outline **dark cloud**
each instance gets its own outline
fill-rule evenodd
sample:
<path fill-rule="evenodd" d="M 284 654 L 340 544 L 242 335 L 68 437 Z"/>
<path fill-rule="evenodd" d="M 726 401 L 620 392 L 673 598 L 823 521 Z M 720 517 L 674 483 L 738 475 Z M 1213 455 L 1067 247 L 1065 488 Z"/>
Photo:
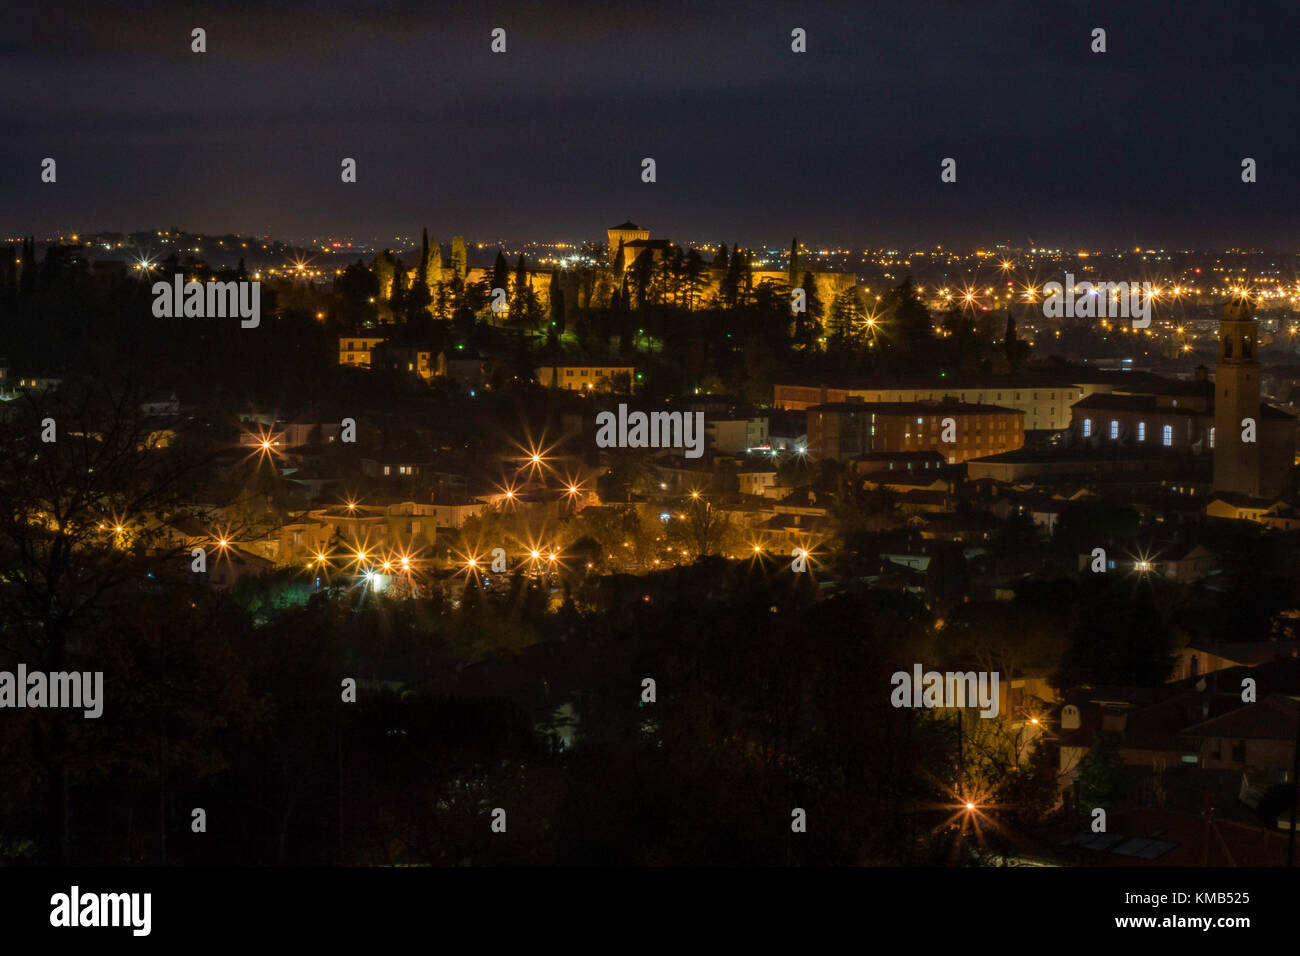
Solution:
<path fill-rule="evenodd" d="M 22 4 L 0 27 L 0 232 L 175 226 L 213 230 L 270 228 L 280 235 L 406 233 L 421 226 L 480 237 L 583 238 L 630 214 L 666 236 L 785 242 L 791 233 L 836 243 L 1025 241 L 1119 245 L 1294 245 L 1300 165 L 1292 114 L 1295 7 L 1281 3 L 1235 8 L 1217 3 L 690 3 L 614 4 L 250 3 L 186 4 L 141 2 L 129 5 Z M 41 187 L 36 177 L 42 156 L 59 159 L 59 184 Z M 357 157 L 361 181 L 353 188 L 337 181 L 340 158 Z M 1259 183 L 1241 185 L 1238 171 L 1244 155 L 1259 160 Z M 498 25 L 510 33 L 507 55 L 489 53 L 489 31 Z M 1109 53 L 1093 56 L 1087 45 L 1093 26 L 1107 28 Z M 789 53 L 789 31 L 796 25 L 809 31 L 809 53 Z M 939 160 L 958 159 L 958 184 L 939 184 Z M 208 29 L 209 53 L 189 53 L 189 30 Z M 657 184 L 638 180 L 643 156 L 658 160 Z"/>

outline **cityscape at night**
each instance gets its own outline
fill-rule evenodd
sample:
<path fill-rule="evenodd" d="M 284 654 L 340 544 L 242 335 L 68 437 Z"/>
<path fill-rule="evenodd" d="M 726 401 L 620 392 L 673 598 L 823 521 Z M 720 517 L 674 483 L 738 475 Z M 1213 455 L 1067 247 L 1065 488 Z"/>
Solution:
<path fill-rule="evenodd" d="M 1092 884 L 1091 925 L 1239 931 L 1273 921 L 1295 888 L 1300 711 L 1300 156 L 1289 114 L 1296 12 L 1282 4 L 734 4 L 308 4 L 287 0 L 198 10 L 173 4 L 5 11 L 0 48 L 0 600 L 0 872 L 39 877 L 4 919 L 36 929 L 103 927 L 180 939 L 180 889 L 241 867 L 221 898 L 256 909 L 275 891 L 258 873 L 295 872 L 333 908 L 398 892 L 415 913 L 449 868 L 789 869 L 886 871 L 912 907 L 931 873 L 971 919 L 1010 892 L 1035 905 Z M 1026 892 L 972 871 L 1042 873 Z M 400 869 L 400 889 L 336 882 Z"/>

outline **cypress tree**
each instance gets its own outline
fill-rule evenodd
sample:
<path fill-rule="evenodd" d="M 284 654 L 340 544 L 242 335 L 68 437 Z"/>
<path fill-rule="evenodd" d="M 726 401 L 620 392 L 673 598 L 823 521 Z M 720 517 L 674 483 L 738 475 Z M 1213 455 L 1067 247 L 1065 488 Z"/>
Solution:
<path fill-rule="evenodd" d="M 805 311 L 796 315 L 793 344 L 797 347 L 807 350 L 816 348 L 821 337 L 823 328 L 822 320 L 824 309 L 816 290 L 816 286 L 810 273 L 804 271 L 800 284 L 805 293 Z"/>
<path fill-rule="evenodd" d="M 436 239 L 427 240 L 427 250 L 424 275 L 426 285 L 432 290 L 436 288 L 443 280 L 443 267 L 441 251 Z"/>
<path fill-rule="evenodd" d="M 498 289 L 509 290 L 509 268 L 502 250 L 498 250 L 492 272 L 492 289 Z"/>
<path fill-rule="evenodd" d="M 729 308 L 737 305 L 741 289 L 741 269 L 744 261 L 743 252 L 736 247 L 729 260 L 727 266 L 727 271 L 722 283 L 722 296 L 725 303 Z"/>
<path fill-rule="evenodd" d="M 372 260 L 371 266 L 379 282 L 380 298 L 391 299 L 394 295 L 396 268 L 395 262 L 390 250 L 385 249 Z"/>
<path fill-rule="evenodd" d="M 551 326 L 557 335 L 562 334 L 565 330 L 565 296 L 559 280 L 558 271 L 553 270 L 551 274 L 549 292 L 549 309 Z"/>
<path fill-rule="evenodd" d="M 392 281 L 390 301 L 395 317 L 403 314 L 407 296 L 406 281 L 406 271 L 400 259 L 396 259 L 393 263 L 392 272 Z"/>
<path fill-rule="evenodd" d="M 465 240 L 462 236 L 454 236 L 451 243 L 451 264 L 455 279 L 463 283 L 467 275 L 467 248 Z"/>
<path fill-rule="evenodd" d="M 525 256 L 521 253 L 516 266 L 511 307 L 512 314 L 516 321 L 522 321 L 525 317 L 528 305 L 528 294 L 531 290 L 528 281 Z"/>
<path fill-rule="evenodd" d="M 688 311 L 694 310 L 696 300 L 703 288 L 705 283 L 704 277 L 705 267 L 699 251 L 691 247 L 685 256 L 683 266 L 683 278 L 686 306 Z"/>

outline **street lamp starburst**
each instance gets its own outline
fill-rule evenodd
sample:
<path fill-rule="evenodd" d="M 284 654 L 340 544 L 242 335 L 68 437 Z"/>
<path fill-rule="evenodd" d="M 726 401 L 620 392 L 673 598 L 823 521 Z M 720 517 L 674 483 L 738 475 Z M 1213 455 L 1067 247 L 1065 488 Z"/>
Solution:
<path fill-rule="evenodd" d="M 259 463 L 266 460 L 272 460 L 283 455 L 282 451 L 278 446 L 283 442 L 283 436 L 269 429 L 259 427 L 256 431 L 246 432 L 247 444 L 251 444 L 253 449 L 247 457 L 256 457 Z"/>

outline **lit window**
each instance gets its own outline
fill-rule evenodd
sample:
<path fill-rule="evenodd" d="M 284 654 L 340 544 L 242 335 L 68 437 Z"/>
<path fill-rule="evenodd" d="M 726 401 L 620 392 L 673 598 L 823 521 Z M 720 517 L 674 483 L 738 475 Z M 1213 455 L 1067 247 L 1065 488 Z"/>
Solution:
<path fill-rule="evenodd" d="M 1139 422 L 1137 428 L 1137 440 L 1144 443 L 1146 435 L 1146 426 L 1145 422 Z"/>
<path fill-rule="evenodd" d="M 1164 425 L 1162 428 L 1162 444 L 1167 447 L 1171 447 L 1173 443 L 1173 430 L 1171 425 Z"/>
<path fill-rule="evenodd" d="M 1082 423 L 1082 436 L 1086 438 L 1091 436 L 1092 423 L 1091 419 L 1085 418 Z"/>
<path fill-rule="evenodd" d="M 1212 450 L 1215 446 L 1215 428 L 1211 427 L 1209 431 L 1209 446 Z"/>
<path fill-rule="evenodd" d="M 1115 440 L 1119 438 L 1119 422 L 1116 420 L 1111 420 L 1109 435 L 1110 439 Z"/>

